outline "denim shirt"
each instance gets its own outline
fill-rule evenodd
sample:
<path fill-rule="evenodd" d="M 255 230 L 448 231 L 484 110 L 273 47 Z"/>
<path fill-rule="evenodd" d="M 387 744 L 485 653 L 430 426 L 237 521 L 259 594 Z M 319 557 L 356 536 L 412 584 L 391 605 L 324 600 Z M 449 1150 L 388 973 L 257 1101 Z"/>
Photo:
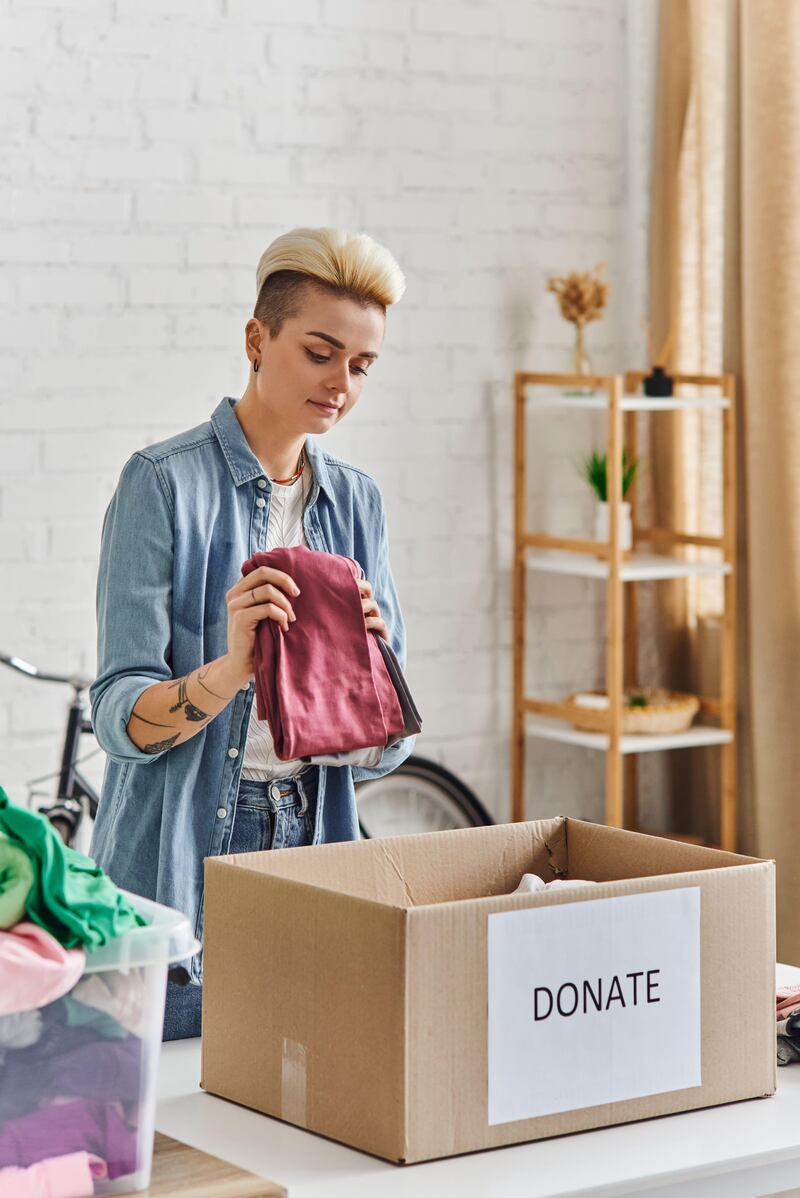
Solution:
<path fill-rule="evenodd" d="M 228 851 L 254 691 L 252 680 L 194 738 L 158 753 L 145 754 L 125 731 L 136 699 L 153 683 L 183 676 L 227 652 L 226 592 L 241 576 L 241 563 L 265 547 L 272 485 L 246 439 L 234 411 L 236 400 L 224 397 L 208 422 L 134 454 L 125 466 L 104 519 L 97 589 L 98 674 L 90 690 L 94 731 L 108 758 L 90 852 L 119 886 L 184 911 L 202 940 L 203 906 L 203 858 Z M 401 664 L 405 665 L 405 631 L 389 561 L 384 505 L 377 484 L 367 474 L 326 453 L 309 437 L 305 444 L 314 479 L 304 515 L 305 532 L 311 549 L 351 556 L 364 568 Z M 413 736 L 388 747 L 376 768 L 309 766 L 303 778 L 316 788 L 315 843 L 359 839 L 354 782 L 380 777 L 398 766 L 413 751 Z M 198 955 L 189 967 L 193 982 L 201 982 L 203 965 Z"/>

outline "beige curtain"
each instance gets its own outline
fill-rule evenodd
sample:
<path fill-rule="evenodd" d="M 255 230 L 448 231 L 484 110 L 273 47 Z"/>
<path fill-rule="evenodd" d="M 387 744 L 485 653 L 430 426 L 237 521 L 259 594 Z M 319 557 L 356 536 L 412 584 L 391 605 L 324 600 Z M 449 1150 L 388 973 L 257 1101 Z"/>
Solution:
<path fill-rule="evenodd" d="M 666 343 L 671 343 L 670 369 L 685 373 L 720 373 L 722 369 L 723 210 L 725 147 L 725 55 L 711 48 L 718 47 L 725 30 L 726 0 L 665 0 L 660 9 L 658 80 L 654 132 L 650 277 L 651 285 L 650 320 L 651 342 L 657 359 Z M 718 416 L 667 412 L 649 421 L 653 520 L 657 526 L 714 535 L 721 529 L 721 423 Z M 696 579 L 661 584 L 656 588 L 657 636 L 661 666 L 659 681 L 674 688 L 704 694 L 718 693 L 717 657 L 722 594 L 719 579 Z M 670 823 L 676 830 L 714 839 L 718 822 L 718 762 L 713 752 L 672 753 L 664 762 L 670 798 Z M 676 550 L 681 557 L 698 558 L 704 552 L 689 548 Z"/>
<path fill-rule="evenodd" d="M 800 401 L 796 344 L 800 317 L 800 4 L 767 0 L 662 0 L 659 52 L 658 111 L 653 196 L 651 276 L 654 340 L 671 320 L 678 331 L 675 366 L 682 370 L 734 369 L 738 375 L 740 451 L 740 542 L 739 781 L 741 848 L 778 861 L 779 953 L 784 960 L 800 963 L 800 922 L 794 901 L 800 881 L 800 805 L 796 797 L 800 771 Z M 690 429 L 686 420 L 673 422 L 670 436 L 651 445 L 657 516 L 672 516 L 702 531 L 717 518 L 718 445 L 709 426 Z M 664 623 L 680 646 L 678 669 L 690 676 L 699 630 L 717 602 L 712 590 L 682 586 L 662 600 Z M 671 137 L 661 131 L 669 111 Z M 657 248 L 667 229 L 669 248 Z M 698 773 L 691 778 L 697 798 Z"/>
<path fill-rule="evenodd" d="M 681 279 L 680 170 L 691 88 L 691 51 L 689 39 L 691 0 L 662 0 L 659 25 L 657 98 L 654 125 L 654 152 L 652 186 L 650 256 L 650 338 L 656 357 L 674 334 L 681 309 Z M 648 423 L 651 436 L 651 487 L 654 521 L 660 527 L 684 527 L 684 475 L 680 467 L 681 423 L 676 414 L 667 413 Z M 690 657 L 690 634 L 687 591 L 683 584 L 663 583 L 657 592 L 661 657 L 670 664 L 670 675 L 663 680 L 674 687 L 686 686 Z"/>

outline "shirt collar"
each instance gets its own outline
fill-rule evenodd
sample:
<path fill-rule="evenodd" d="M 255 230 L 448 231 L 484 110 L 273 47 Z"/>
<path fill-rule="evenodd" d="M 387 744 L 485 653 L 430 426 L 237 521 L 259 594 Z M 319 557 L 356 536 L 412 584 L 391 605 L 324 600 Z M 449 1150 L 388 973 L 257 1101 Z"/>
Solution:
<path fill-rule="evenodd" d="M 239 486 L 260 477 L 266 477 L 263 467 L 251 449 L 233 409 L 239 401 L 230 397 L 224 397 L 212 414 L 211 425 L 220 445 L 235 485 Z M 324 453 L 310 435 L 305 442 L 305 450 L 314 478 L 333 506 L 337 506 Z"/>

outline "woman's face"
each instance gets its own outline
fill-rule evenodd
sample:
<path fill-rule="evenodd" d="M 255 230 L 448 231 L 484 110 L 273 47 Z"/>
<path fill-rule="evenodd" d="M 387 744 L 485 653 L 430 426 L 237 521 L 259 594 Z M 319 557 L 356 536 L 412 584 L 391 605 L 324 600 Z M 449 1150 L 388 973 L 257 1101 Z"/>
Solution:
<path fill-rule="evenodd" d="M 297 433 L 323 433 L 340 421 L 357 401 L 382 342 L 386 317 L 377 306 L 364 308 L 350 299 L 332 296 L 309 286 L 302 313 L 286 320 L 277 338 L 271 341 L 267 328 L 253 317 L 246 327 L 252 348 L 259 344 L 260 369 L 251 379 L 261 404 L 289 431 Z"/>

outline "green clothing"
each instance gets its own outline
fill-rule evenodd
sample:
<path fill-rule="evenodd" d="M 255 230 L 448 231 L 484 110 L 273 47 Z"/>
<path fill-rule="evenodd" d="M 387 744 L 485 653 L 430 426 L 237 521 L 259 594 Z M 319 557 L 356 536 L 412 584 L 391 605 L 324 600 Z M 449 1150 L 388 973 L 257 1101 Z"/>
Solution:
<path fill-rule="evenodd" d="M 33 867 L 30 859 L 24 850 L 11 842 L 6 836 L 0 834 L 0 929 L 7 929 L 12 927 L 24 918 L 26 901 L 33 885 L 34 879 Z"/>
<path fill-rule="evenodd" d="M 122 934 L 146 923 L 112 881 L 92 859 L 66 846 L 47 819 L 39 813 L 12 804 L 0 786 L 0 830 L 11 842 L 25 851 L 33 863 L 33 884 L 26 900 L 25 908 L 28 918 L 49 932 L 66 948 L 83 945 L 90 952 Z"/>

